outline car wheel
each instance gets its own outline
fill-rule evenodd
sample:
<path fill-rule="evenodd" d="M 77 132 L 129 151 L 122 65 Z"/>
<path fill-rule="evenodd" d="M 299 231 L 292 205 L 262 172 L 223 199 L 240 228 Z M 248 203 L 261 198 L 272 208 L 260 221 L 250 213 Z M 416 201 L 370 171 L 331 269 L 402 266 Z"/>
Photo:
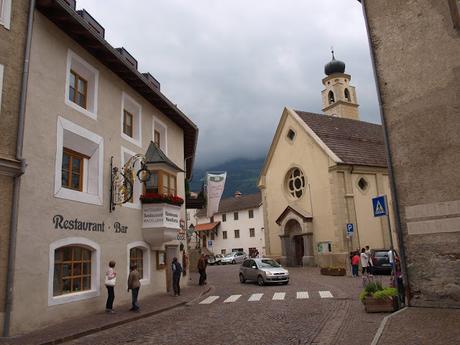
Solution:
<path fill-rule="evenodd" d="M 257 279 L 257 282 L 259 286 L 263 286 L 264 284 L 264 280 L 262 276 L 260 274 Z"/>
<path fill-rule="evenodd" d="M 234 260 L 233 259 L 232 264 L 236 264 L 236 261 Z"/>
<path fill-rule="evenodd" d="M 246 280 L 244 277 L 244 276 L 241 272 L 239 275 L 240 283 L 244 284 Z"/>

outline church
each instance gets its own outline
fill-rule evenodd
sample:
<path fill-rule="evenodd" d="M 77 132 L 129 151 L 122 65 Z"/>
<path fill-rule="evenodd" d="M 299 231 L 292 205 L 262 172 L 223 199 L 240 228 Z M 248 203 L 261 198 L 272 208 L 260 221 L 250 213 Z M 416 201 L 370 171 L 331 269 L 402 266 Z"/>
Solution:
<path fill-rule="evenodd" d="M 322 95 L 323 114 L 294 110 L 287 107 L 284 109 L 258 181 L 258 186 L 262 193 L 266 250 L 267 255 L 278 259 L 284 265 L 295 266 L 347 267 L 348 253 L 368 245 L 372 248 L 390 248 L 391 241 L 387 217 L 373 217 L 372 198 L 386 193 L 390 211 L 392 207 L 382 125 L 360 121 L 356 91 L 351 84 L 351 75 L 345 73 L 345 63 L 336 59 L 332 52 L 332 60 L 326 64 Z M 347 224 L 353 224 L 353 234 L 346 233 Z M 390 212 L 390 222 L 393 222 Z"/>

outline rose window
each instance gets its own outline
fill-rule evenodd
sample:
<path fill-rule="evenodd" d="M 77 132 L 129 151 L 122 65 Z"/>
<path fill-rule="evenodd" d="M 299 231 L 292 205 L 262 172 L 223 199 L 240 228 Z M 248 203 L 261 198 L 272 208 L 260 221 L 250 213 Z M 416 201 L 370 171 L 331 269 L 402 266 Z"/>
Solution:
<path fill-rule="evenodd" d="M 301 198 L 304 192 L 305 188 L 305 178 L 303 172 L 298 168 L 293 168 L 288 172 L 287 177 L 287 188 L 289 193 L 291 197 L 297 199 Z"/>

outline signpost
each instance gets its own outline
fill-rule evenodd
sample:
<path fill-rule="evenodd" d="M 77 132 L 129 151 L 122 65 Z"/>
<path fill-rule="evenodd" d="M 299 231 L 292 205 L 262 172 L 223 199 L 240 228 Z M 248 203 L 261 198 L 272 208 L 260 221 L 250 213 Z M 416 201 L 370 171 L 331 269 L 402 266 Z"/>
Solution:
<path fill-rule="evenodd" d="M 354 224 L 350 223 L 349 222 L 346 226 L 346 233 L 348 238 L 351 238 L 354 233 Z"/>

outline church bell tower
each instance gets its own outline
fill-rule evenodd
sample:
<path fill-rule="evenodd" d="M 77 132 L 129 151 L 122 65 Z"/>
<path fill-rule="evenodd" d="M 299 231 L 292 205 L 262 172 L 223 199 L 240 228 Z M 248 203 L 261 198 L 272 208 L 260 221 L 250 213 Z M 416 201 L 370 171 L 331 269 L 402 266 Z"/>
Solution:
<path fill-rule="evenodd" d="M 350 85 L 351 75 L 345 73 L 345 63 L 335 59 L 334 52 L 332 50 L 332 60 L 325 65 L 325 74 L 327 75 L 322 81 L 325 88 L 322 92 L 322 100 L 323 108 L 322 110 L 325 114 L 350 119 L 359 120 L 359 113 L 355 87 Z"/>

